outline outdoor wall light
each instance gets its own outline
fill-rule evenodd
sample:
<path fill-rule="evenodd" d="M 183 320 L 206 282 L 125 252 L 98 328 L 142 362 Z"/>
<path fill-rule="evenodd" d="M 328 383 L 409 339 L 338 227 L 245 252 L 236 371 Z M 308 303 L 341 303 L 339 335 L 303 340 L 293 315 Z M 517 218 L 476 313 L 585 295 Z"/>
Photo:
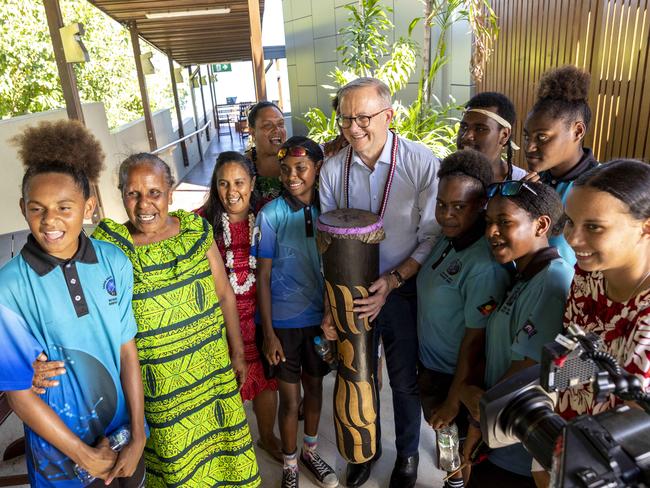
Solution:
<path fill-rule="evenodd" d="M 197 16 L 230 14 L 231 10 L 230 7 L 224 7 L 222 8 L 215 8 L 199 9 L 157 12 L 149 12 L 144 15 L 148 19 L 160 19 L 173 18 Z"/>
<path fill-rule="evenodd" d="M 205 75 L 201 77 L 201 84 L 203 85 L 207 85 L 207 75 L 206 77 Z"/>
<path fill-rule="evenodd" d="M 174 78 L 177 84 L 178 83 L 183 83 L 183 78 L 182 74 L 183 68 L 181 67 L 177 68 L 174 68 Z"/>
<path fill-rule="evenodd" d="M 199 88 L 200 84 L 198 79 L 199 78 L 196 77 L 192 78 L 192 84 L 193 88 Z"/>
<path fill-rule="evenodd" d="M 84 28 L 82 23 L 73 23 L 59 29 L 64 51 L 66 62 L 71 63 L 75 63 L 88 62 L 90 59 L 89 55 L 82 41 L 82 37 L 84 34 Z"/>
<path fill-rule="evenodd" d="M 140 59 L 142 67 L 143 73 L 146 75 L 155 74 L 155 68 L 151 61 L 153 54 L 152 52 L 147 52 L 140 55 Z"/>

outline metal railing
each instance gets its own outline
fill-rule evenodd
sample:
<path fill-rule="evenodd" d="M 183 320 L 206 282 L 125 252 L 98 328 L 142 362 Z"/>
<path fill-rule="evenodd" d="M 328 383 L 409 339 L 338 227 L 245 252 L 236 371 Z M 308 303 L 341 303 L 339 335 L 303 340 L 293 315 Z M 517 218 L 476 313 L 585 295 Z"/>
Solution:
<path fill-rule="evenodd" d="M 185 136 L 169 143 L 153 151 L 152 150 L 152 154 L 159 154 L 164 152 L 168 150 L 170 151 L 174 149 L 177 145 L 186 140 L 202 132 L 207 130 L 213 124 L 213 120 L 211 118 L 204 126 Z"/>

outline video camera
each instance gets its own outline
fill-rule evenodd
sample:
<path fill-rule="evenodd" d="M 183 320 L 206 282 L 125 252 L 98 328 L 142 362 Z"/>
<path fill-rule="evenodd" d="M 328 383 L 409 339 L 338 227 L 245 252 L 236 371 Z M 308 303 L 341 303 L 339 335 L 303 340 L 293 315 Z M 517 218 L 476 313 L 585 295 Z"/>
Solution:
<path fill-rule="evenodd" d="M 571 488 L 576 487 L 602 488 L 627 487 L 650 487 L 650 402 L 638 378 L 624 371 L 611 355 L 603 351 L 601 338 L 592 333 L 585 334 L 578 326 L 571 326 L 567 335 L 558 335 L 555 341 L 544 346 L 540 364 L 516 374 L 487 391 L 480 402 L 482 436 L 490 448 L 499 448 L 520 442 L 543 467 L 551 470 L 551 486 Z M 634 400 L 643 410 L 623 405 L 594 416 L 583 415 L 567 422 L 554 412 L 555 392 L 590 383 L 597 401 L 603 401 L 612 394 L 623 400 Z"/>

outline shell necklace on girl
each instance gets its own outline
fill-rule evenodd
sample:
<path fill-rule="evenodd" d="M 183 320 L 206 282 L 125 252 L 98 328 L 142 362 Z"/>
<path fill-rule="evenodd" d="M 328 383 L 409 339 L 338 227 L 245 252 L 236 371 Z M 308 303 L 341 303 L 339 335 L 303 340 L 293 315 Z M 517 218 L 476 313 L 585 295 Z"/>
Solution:
<path fill-rule="evenodd" d="M 248 265 L 249 269 L 246 277 L 244 281 L 241 285 L 238 283 L 236 273 L 234 269 L 234 253 L 231 248 L 232 242 L 232 238 L 230 230 L 230 222 L 229 217 L 225 211 L 222 215 L 223 238 L 225 250 L 225 264 L 230 283 L 236 295 L 242 295 L 249 291 L 255 281 L 256 258 L 249 254 Z M 251 212 L 248 216 L 249 230 L 249 245 L 252 239 L 252 236 L 255 223 L 255 218 Z"/>

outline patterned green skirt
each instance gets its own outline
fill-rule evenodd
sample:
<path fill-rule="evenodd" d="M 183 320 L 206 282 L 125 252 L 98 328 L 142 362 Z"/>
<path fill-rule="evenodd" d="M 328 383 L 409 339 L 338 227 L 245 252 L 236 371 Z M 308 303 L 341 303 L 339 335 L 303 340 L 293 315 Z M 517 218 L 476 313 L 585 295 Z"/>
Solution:
<path fill-rule="evenodd" d="M 181 220 L 181 231 L 178 236 L 147 246 L 134 246 L 126 227 L 105 219 L 96 230 L 94 237 L 112 242 L 122 248 L 134 265 L 134 287 L 133 310 L 138 325 L 137 344 L 144 386 L 146 419 L 150 428 L 150 436 L 145 449 L 148 487 L 255 487 L 261 484 L 247 421 L 230 361 L 222 315 L 206 255 L 212 243 L 212 231 L 205 221 L 189 213 L 180 211 L 172 214 Z"/>

